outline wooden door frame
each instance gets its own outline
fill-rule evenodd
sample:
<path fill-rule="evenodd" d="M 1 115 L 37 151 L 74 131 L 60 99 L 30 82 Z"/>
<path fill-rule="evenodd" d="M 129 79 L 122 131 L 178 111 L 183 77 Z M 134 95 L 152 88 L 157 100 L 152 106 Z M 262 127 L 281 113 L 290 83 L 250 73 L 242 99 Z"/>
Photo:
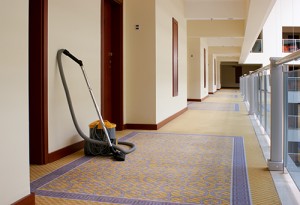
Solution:
<path fill-rule="evenodd" d="M 48 0 L 43 0 L 37 1 L 33 0 L 29 0 L 29 115 L 30 157 L 30 164 L 44 164 L 48 163 Z"/>
<path fill-rule="evenodd" d="M 120 7 L 119 13 L 118 14 L 120 18 L 119 25 L 119 29 L 120 31 L 117 37 L 120 44 L 118 48 L 120 49 L 119 52 L 120 56 L 119 57 L 119 72 L 116 74 L 119 76 L 112 76 L 116 79 L 115 81 L 117 88 L 117 92 L 113 92 L 114 97 L 111 103 L 113 111 L 112 114 L 113 121 L 117 124 L 117 130 L 123 130 L 124 128 L 123 102 L 123 0 L 101 0 L 101 109 L 103 110 L 107 107 L 105 104 L 105 98 L 106 98 L 104 89 L 105 89 L 104 83 L 105 81 L 104 76 L 105 78 L 105 57 L 106 53 L 105 47 L 105 43 L 110 42 L 112 37 L 104 34 L 108 33 L 105 30 L 105 18 L 104 20 L 107 4 L 112 2 L 118 4 Z M 113 100 L 117 98 L 119 100 Z"/>

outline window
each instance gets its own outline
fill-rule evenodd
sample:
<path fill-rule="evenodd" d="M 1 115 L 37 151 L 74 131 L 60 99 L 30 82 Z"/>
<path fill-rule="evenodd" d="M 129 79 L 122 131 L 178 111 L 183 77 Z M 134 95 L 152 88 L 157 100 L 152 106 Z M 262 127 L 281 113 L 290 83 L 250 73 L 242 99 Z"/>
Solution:
<path fill-rule="evenodd" d="M 254 53 L 262 53 L 263 51 L 263 37 L 262 32 L 261 32 L 258 37 L 253 46 L 251 52 Z"/>
<path fill-rule="evenodd" d="M 282 27 L 282 52 L 285 53 L 290 53 L 296 51 L 300 49 L 300 27 Z"/>

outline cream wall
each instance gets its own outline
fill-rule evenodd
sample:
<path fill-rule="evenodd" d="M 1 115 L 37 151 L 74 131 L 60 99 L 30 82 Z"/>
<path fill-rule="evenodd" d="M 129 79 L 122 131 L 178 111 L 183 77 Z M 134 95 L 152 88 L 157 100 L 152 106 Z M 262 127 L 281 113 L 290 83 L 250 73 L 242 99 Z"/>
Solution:
<path fill-rule="evenodd" d="M 156 73 L 155 36 L 155 0 L 150 0 L 141 2 L 140 0 L 126 0 L 124 3 L 124 79 L 124 113 L 124 123 L 145 124 L 155 124 L 156 120 L 156 101 L 155 84 L 156 82 L 155 77 Z M 136 31 L 135 26 L 139 25 L 140 29 Z"/>
<path fill-rule="evenodd" d="M 214 81 L 217 81 L 217 65 L 213 65 L 216 63 L 216 56 L 214 55 L 209 55 L 208 65 L 209 69 L 208 68 L 209 72 L 209 93 L 213 93 L 216 92 L 217 88 L 217 83 Z"/>
<path fill-rule="evenodd" d="M 219 67 L 217 70 L 217 85 L 215 85 L 214 80 L 213 59 L 213 55 L 217 56 L 218 54 L 225 55 L 236 55 L 240 53 L 240 48 L 235 47 L 231 46 L 211 46 L 216 44 L 215 40 L 220 38 L 221 36 L 225 41 L 226 37 L 235 37 L 242 38 L 244 35 L 244 30 L 245 26 L 243 20 L 230 20 L 232 21 L 224 20 L 189 20 L 187 23 L 187 31 L 188 41 L 191 42 L 193 38 L 200 38 L 200 48 L 199 52 L 200 56 L 200 65 L 199 69 L 200 75 L 200 100 L 207 96 L 209 92 L 214 92 L 220 88 L 220 76 Z M 190 79 L 188 83 L 188 88 L 189 98 L 191 98 L 197 94 L 198 82 L 190 82 Z M 206 81 L 206 86 L 204 89 L 204 47 L 206 50 Z M 188 57 L 188 66 L 193 65 L 193 71 L 197 76 L 196 68 L 194 64 L 196 59 Z M 193 43 L 188 43 L 188 50 L 194 50 L 194 46 Z M 190 75 L 190 67 L 189 69 L 189 77 Z"/>
<path fill-rule="evenodd" d="M 155 12 L 156 16 L 156 37 L 155 35 L 156 43 L 156 123 L 158 123 L 173 115 L 187 106 L 187 33 L 186 21 L 184 17 L 184 5 L 182 0 L 156 0 L 156 8 Z M 178 23 L 178 96 L 174 97 L 172 95 L 172 17 L 174 17 Z"/>
<path fill-rule="evenodd" d="M 242 20 L 230 20 L 232 21 L 224 20 L 200 20 L 202 21 L 189 20 L 187 23 L 187 27 L 188 37 L 233 37 L 231 36 L 238 37 L 243 37 L 244 35 L 244 21 Z"/>
<path fill-rule="evenodd" d="M 124 1 L 124 78 L 125 124 L 157 124 L 186 107 L 187 89 L 186 81 L 187 76 L 186 71 L 187 62 L 186 57 L 187 50 L 186 41 L 186 22 L 184 18 L 183 3 L 181 0 L 151 0 L 142 2 L 139 0 Z M 178 63 L 179 79 L 179 96 L 172 98 L 172 16 L 178 21 L 179 31 L 179 59 Z M 135 25 L 139 25 L 138 31 Z"/>
<path fill-rule="evenodd" d="M 244 6 L 244 1 L 213 1 L 205 0 L 207 1 L 191 0 L 185 0 L 186 2 L 190 2 L 193 4 L 187 4 L 185 11 L 186 11 L 186 17 L 189 19 L 196 19 L 194 18 L 203 19 L 207 19 L 208 17 L 212 17 L 215 19 L 225 19 L 234 17 L 235 18 L 240 19 L 244 18 L 246 10 Z"/>
<path fill-rule="evenodd" d="M 82 60 L 92 88 L 99 106 L 100 106 L 100 12 L 101 10 L 100 5 L 101 1 L 97 0 L 89 0 L 88 4 L 80 0 L 52 0 L 48 2 L 48 92 L 49 138 L 49 153 L 82 140 L 77 133 L 72 120 L 67 103 L 60 76 L 57 64 L 56 55 L 58 50 L 63 48 L 67 49 L 77 57 Z M 84 132 L 88 135 L 88 124 L 97 119 L 97 115 L 82 74 L 80 67 L 73 61 L 63 54 L 62 60 L 67 81 L 72 99 L 78 122 Z"/>
<path fill-rule="evenodd" d="M 221 89 L 221 73 L 220 66 L 221 62 L 219 58 L 218 57 L 216 61 L 217 65 L 217 90 Z"/>
<path fill-rule="evenodd" d="M 30 194 L 29 165 L 29 137 L 28 82 L 28 0 L 2 0 L 0 10 L 0 19 L 1 34 L 0 32 L 1 58 L 0 93 L 1 93 L 0 108 L 1 133 L 0 140 L 1 147 L 0 152 L 1 169 L 0 182 L 0 204 L 4 205 L 13 203 L 22 198 Z"/>
<path fill-rule="evenodd" d="M 207 42 L 206 38 L 200 38 L 200 80 L 200 99 L 202 99 L 208 96 L 208 90 L 209 84 L 208 86 L 209 81 L 208 76 L 209 71 L 208 68 L 208 55 L 209 55 Z M 204 52 L 204 48 L 206 51 L 206 86 L 204 86 Z"/>
<path fill-rule="evenodd" d="M 200 68 L 201 61 L 200 60 L 200 38 L 188 38 L 188 52 L 187 59 L 188 57 L 188 62 L 187 75 L 188 73 L 187 83 L 188 87 L 187 92 L 187 98 L 190 99 L 201 99 L 200 93 L 201 93 Z"/>

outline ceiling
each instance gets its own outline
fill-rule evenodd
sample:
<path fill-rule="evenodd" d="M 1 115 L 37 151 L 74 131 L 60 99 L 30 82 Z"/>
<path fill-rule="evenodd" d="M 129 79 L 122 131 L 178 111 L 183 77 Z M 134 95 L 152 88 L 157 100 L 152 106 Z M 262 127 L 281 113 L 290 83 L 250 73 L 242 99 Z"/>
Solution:
<path fill-rule="evenodd" d="M 228 23 L 238 23 L 243 22 L 242 32 L 229 34 L 231 33 L 226 30 L 226 26 L 223 30 L 215 31 L 215 24 L 211 23 L 211 27 L 205 27 L 205 29 L 214 31 L 207 35 L 201 33 L 191 34 L 193 38 L 196 35 L 200 38 L 206 38 L 208 46 L 218 47 L 240 47 L 240 53 L 227 53 L 219 53 L 215 55 L 220 57 L 225 56 L 231 56 L 234 58 L 238 58 L 241 64 L 246 60 L 254 43 L 261 31 L 265 22 L 273 7 L 276 1 L 277 0 L 185 0 L 185 16 L 188 21 L 188 29 L 197 29 L 190 27 L 202 25 L 202 22 L 212 21 L 213 22 L 222 22 L 224 25 Z M 209 33 L 207 30 L 203 33 Z M 229 29 L 235 27 L 227 27 Z M 224 31 L 224 36 L 222 36 L 223 31 Z"/>

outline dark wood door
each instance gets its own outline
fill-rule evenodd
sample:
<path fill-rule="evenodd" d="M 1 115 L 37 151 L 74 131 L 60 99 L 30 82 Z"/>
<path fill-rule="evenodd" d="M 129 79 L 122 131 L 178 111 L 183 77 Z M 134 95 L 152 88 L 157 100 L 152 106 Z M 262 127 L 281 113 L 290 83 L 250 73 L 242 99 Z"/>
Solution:
<path fill-rule="evenodd" d="M 102 20 L 101 18 L 102 26 L 101 33 L 102 37 L 101 42 L 102 42 L 101 71 L 101 111 L 104 119 L 108 120 L 113 123 L 117 124 L 117 130 L 123 130 L 123 75 L 123 24 L 122 26 L 123 18 L 123 2 L 120 0 L 102 0 Z"/>
<path fill-rule="evenodd" d="M 39 0 L 41 1 L 30 0 L 29 3 L 29 124 L 30 164 L 46 164 L 48 161 L 48 79 L 48 49 L 47 45 L 48 37 L 47 35 L 48 31 L 48 0 Z"/>

